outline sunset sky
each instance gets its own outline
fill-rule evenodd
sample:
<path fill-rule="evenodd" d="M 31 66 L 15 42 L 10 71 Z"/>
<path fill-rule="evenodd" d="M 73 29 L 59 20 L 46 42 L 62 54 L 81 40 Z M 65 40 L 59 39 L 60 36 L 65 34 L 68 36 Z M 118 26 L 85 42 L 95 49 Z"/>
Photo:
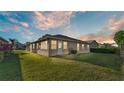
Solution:
<path fill-rule="evenodd" d="M 0 36 L 7 39 L 7 40 L 10 38 L 14 38 L 23 43 L 27 42 L 28 41 L 34 41 L 46 34 L 61 34 L 65 35 L 79 39 L 84 40 L 95 40 L 101 43 L 113 43 L 113 37 L 116 32 L 124 28 L 124 12 L 92 12 L 88 11 L 74 12 L 68 11 L 70 12 L 50 12 L 46 11 L 48 12 L 0 12 Z"/>

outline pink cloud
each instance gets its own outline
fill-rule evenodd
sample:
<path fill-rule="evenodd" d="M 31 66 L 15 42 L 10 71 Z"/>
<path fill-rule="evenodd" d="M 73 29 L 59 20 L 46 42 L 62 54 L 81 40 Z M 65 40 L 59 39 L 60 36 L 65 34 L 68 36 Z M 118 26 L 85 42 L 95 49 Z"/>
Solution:
<path fill-rule="evenodd" d="M 29 24 L 26 22 L 22 22 L 17 20 L 13 18 L 8 18 L 9 21 L 15 24 L 21 25 L 21 26 L 25 27 L 29 27 Z"/>
<path fill-rule="evenodd" d="M 15 25 L 15 26 L 12 27 L 13 30 L 17 32 L 20 32 L 20 27 Z"/>
<path fill-rule="evenodd" d="M 100 43 L 114 43 L 113 39 L 113 35 L 108 35 L 102 34 L 104 35 L 100 34 L 89 34 L 85 35 L 81 35 L 80 39 L 84 41 L 91 40 L 95 40 Z"/>
<path fill-rule="evenodd" d="M 14 26 L 5 26 L 1 27 L 2 31 L 5 32 L 11 31 L 20 32 L 20 27 L 16 25 L 12 25 Z"/>
<path fill-rule="evenodd" d="M 118 31 L 124 27 L 124 16 L 122 16 L 118 21 L 115 16 L 112 16 L 108 21 L 108 28 L 113 31 L 117 32 Z"/>
<path fill-rule="evenodd" d="M 29 24 L 25 22 L 20 22 L 21 25 L 25 27 L 29 27 Z"/>
<path fill-rule="evenodd" d="M 30 31 L 26 29 L 26 30 L 23 31 L 24 34 L 28 36 L 32 36 L 33 34 L 34 33 Z"/>
<path fill-rule="evenodd" d="M 13 23 L 18 23 L 18 21 L 16 19 L 12 18 L 8 18 L 9 21 Z"/>
<path fill-rule="evenodd" d="M 107 26 L 106 24 L 105 28 L 103 28 L 99 31 L 96 33 L 89 34 L 85 35 L 81 35 L 80 38 L 82 40 L 95 40 L 101 43 L 114 43 L 114 40 L 113 40 L 115 33 L 122 29 L 124 26 L 124 16 L 123 16 L 119 19 L 117 20 L 115 16 L 113 16 L 109 18 L 107 22 Z"/>
<path fill-rule="evenodd" d="M 34 12 L 35 16 L 34 15 L 34 20 L 35 26 L 39 29 L 44 30 L 48 30 L 52 28 L 62 27 L 66 26 L 70 24 L 70 19 L 73 15 L 73 12 L 52 12 L 46 13 L 38 12 Z"/>

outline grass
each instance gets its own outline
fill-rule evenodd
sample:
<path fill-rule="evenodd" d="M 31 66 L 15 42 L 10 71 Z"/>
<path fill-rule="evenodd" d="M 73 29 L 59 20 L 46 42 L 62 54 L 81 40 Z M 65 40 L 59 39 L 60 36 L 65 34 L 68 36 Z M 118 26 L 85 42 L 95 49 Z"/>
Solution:
<path fill-rule="evenodd" d="M 4 54 L 2 54 L 4 53 L 0 51 L 0 62 L 2 62 Z"/>
<path fill-rule="evenodd" d="M 100 55 L 102 59 L 98 58 L 99 55 L 91 53 L 92 54 L 83 54 L 77 55 L 77 60 L 75 56 L 74 59 L 72 56 L 56 57 L 49 57 L 41 56 L 37 54 L 18 50 L 13 54 L 7 55 L 4 57 L 4 61 L 1 63 L 0 64 L 0 80 L 16 80 L 35 81 L 43 80 L 47 81 L 52 80 L 50 81 L 56 80 L 60 81 L 60 80 L 64 81 L 65 80 L 104 80 L 123 80 L 123 73 L 119 70 L 120 65 L 116 65 L 119 67 L 115 67 L 116 61 L 122 63 L 119 61 L 114 59 L 118 59 L 118 56 L 116 55 L 112 55 L 104 56 L 104 53 L 102 57 L 102 54 Z M 108 59 L 111 59 L 114 58 L 110 64 L 109 62 L 109 66 L 106 66 L 106 65 L 110 60 Z M 102 62 L 100 63 L 105 65 L 100 65 L 96 62 Z M 88 57 L 88 55 L 91 56 L 93 57 Z M 93 59 L 97 61 L 92 61 Z"/>
<path fill-rule="evenodd" d="M 83 62 L 86 62 L 92 64 L 101 66 L 109 68 L 116 70 L 120 70 L 119 71 L 121 70 L 122 62 L 121 57 L 120 59 L 119 55 L 111 54 L 95 53 L 82 53 L 84 54 L 72 55 L 66 55 L 61 57 L 67 59 L 75 60 Z"/>
<path fill-rule="evenodd" d="M 20 58 L 22 74 L 22 79 L 25 80 L 121 80 L 122 76 L 122 74 L 118 71 L 105 67 L 104 67 L 97 65 L 90 64 L 86 62 L 87 61 L 82 62 L 75 60 L 67 59 L 52 57 L 46 57 L 42 56 L 32 53 L 21 51 L 16 51 L 16 54 L 18 54 Z"/>
<path fill-rule="evenodd" d="M 14 80 L 12 81 L 18 80 L 22 80 L 21 77 L 21 73 L 20 64 L 18 56 L 14 54 L 9 54 L 11 55 L 4 55 L 4 59 L 0 64 L 0 80 L 3 81 L 9 81 Z"/>

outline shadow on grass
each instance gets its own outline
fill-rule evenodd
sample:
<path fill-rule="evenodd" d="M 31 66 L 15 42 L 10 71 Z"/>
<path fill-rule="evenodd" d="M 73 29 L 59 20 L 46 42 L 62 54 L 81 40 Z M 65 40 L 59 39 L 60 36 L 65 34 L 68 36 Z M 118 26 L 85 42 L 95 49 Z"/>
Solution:
<path fill-rule="evenodd" d="M 29 53 L 20 53 L 20 55 L 24 55 Z"/>
<path fill-rule="evenodd" d="M 5 54 L 4 59 L 0 64 L 0 81 L 18 81 L 22 80 L 21 71 L 21 66 L 20 68 L 21 64 L 20 66 L 20 60 L 18 55 L 13 53 L 9 53 L 11 54 Z"/>
<path fill-rule="evenodd" d="M 117 71 L 121 71 L 122 66 L 123 62 L 119 56 L 117 55 L 102 54 L 96 53 L 98 54 L 90 53 L 92 54 L 87 54 L 83 53 L 85 54 L 72 55 L 58 56 L 56 57 L 60 58 L 69 59 L 82 62 L 89 63 L 91 64 L 100 66 L 112 69 Z"/>

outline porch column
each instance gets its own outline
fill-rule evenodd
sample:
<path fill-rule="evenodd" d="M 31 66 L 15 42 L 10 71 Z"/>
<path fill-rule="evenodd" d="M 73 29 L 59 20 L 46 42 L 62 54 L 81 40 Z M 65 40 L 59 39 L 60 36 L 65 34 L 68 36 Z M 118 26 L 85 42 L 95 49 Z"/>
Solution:
<path fill-rule="evenodd" d="M 51 40 L 49 38 L 47 43 L 48 51 L 48 56 L 50 56 L 51 52 Z"/>

